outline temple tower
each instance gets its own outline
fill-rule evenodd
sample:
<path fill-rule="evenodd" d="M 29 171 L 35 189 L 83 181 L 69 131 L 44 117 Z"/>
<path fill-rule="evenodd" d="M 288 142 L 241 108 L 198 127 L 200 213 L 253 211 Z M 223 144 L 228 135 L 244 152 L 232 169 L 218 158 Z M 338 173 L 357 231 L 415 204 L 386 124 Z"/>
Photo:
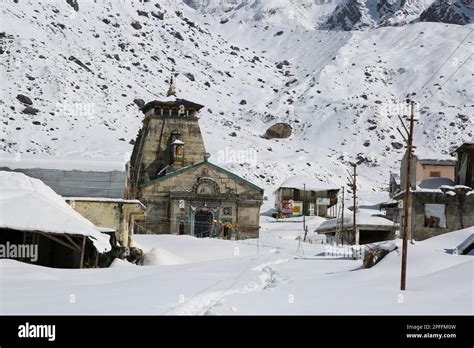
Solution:
<path fill-rule="evenodd" d="M 135 143 L 130 162 L 127 169 L 128 173 L 127 193 L 130 198 L 139 198 L 140 194 L 136 189 L 142 184 L 185 167 L 201 162 L 205 160 L 205 148 L 199 124 L 197 114 L 204 106 L 182 99 L 177 98 L 172 78 L 167 95 L 169 96 L 163 100 L 157 100 L 147 103 L 141 110 L 145 115 L 142 126 Z"/>

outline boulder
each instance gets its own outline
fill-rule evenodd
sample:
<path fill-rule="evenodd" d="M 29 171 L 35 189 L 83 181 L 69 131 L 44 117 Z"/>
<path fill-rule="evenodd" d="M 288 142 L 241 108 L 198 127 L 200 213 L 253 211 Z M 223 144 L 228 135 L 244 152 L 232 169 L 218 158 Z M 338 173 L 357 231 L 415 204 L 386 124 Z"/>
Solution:
<path fill-rule="evenodd" d="M 28 105 L 32 105 L 33 103 L 31 99 L 27 96 L 20 94 L 18 94 L 16 98 L 21 102 L 24 104 Z"/>
<path fill-rule="evenodd" d="M 273 138 L 282 139 L 287 138 L 291 136 L 293 128 L 288 124 L 286 123 L 277 123 L 268 128 L 264 136 L 265 138 L 270 139 L 275 139 Z"/>
<path fill-rule="evenodd" d="M 26 105 L 26 106 L 22 111 L 23 114 L 34 115 L 36 115 L 39 111 L 39 110 L 30 106 Z"/>
<path fill-rule="evenodd" d="M 137 21 L 133 21 L 131 24 L 134 29 L 138 30 L 142 29 L 142 27 L 141 23 Z"/>
<path fill-rule="evenodd" d="M 140 108 L 140 109 L 144 107 L 145 105 L 145 101 L 143 99 L 137 98 L 136 100 L 135 98 L 133 102 Z"/>

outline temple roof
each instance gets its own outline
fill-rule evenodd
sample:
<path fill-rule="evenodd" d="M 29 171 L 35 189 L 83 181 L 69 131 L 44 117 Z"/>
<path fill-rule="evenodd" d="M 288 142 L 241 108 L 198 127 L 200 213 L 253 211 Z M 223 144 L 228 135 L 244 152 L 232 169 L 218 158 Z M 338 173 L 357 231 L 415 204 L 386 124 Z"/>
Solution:
<path fill-rule="evenodd" d="M 143 113 L 147 113 L 150 109 L 154 108 L 175 109 L 179 109 L 181 105 L 187 110 L 198 111 L 205 106 L 183 99 L 173 98 L 169 98 L 164 100 L 159 101 L 157 100 L 149 102 L 141 109 Z"/>
<path fill-rule="evenodd" d="M 227 169 L 205 160 L 205 161 L 193 164 L 176 170 L 165 175 L 152 180 L 141 184 L 140 186 L 149 186 L 159 182 L 163 181 L 187 171 L 191 169 L 196 168 L 203 165 L 206 165 L 215 169 L 219 171 L 222 171 L 235 178 L 258 190 L 263 192 L 264 190 L 260 187 L 256 185 L 248 180 L 232 172 Z"/>

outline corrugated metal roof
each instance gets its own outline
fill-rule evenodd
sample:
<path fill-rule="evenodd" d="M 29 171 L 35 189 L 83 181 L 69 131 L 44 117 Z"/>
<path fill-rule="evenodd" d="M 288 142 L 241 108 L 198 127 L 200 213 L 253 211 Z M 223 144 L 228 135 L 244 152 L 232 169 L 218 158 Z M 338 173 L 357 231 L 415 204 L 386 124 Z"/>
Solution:
<path fill-rule="evenodd" d="M 105 172 L 73 170 L 43 169 L 39 168 L 21 169 L 0 168 L 0 170 L 19 172 L 23 173 L 29 176 L 40 180 L 53 189 L 58 194 L 64 197 L 91 197 L 114 198 L 123 198 L 126 179 L 126 171 L 111 171 Z"/>

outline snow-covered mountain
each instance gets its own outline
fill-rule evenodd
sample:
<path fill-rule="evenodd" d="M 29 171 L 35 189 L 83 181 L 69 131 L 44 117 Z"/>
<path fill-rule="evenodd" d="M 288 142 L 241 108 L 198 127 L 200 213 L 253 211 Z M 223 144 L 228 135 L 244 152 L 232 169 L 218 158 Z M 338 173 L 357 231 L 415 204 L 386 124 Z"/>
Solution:
<path fill-rule="evenodd" d="M 339 4 L 323 25 L 324 28 L 331 29 L 339 29 L 346 30 L 361 29 L 367 27 L 404 25 L 419 18 L 420 14 L 433 3 L 433 0 L 345 0 Z"/>
<path fill-rule="evenodd" d="M 407 113 L 405 98 L 414 98 L 419 104 L 419 122 L 415 131 L 419 151 L 448 153 L 463 141 L 474 139 L 472 75 L 473 26 L 438 23 L 416 23 L 403 25 L 416 19 L 434 5 L 434 1 L 408 1 L 383 2 L 377 13 L 386 13 L 369 25 L 370 30 L 315 30 L 335 16 L 342 1 L 280 0 L 258 1 L 207 0 L 159 1 L 71 1 L 40 2 L 19 0 L 0 2 L 0 57 L 1 63 L 0 108 L 2 121 L 0 149 L 3 153 L 67 158 L 128 160 L 143 116 L 135 103 L 164 97 L 169 79 L 174 70 L 179 96 L 205 105 L 200 121 L 204 139 L 212 160 L 225 165 L 268 189 L 268 193 L 290 175 L 304 173 L 338 185 L 344 185 L 348 162 L 357 158 L 362 161 L 360 181 L 363 200 L 379 199 L 387 185 L 388 171 L 398 169 L 403 150 L 397 115 Z M 268 127 L 277 122 L 286 122 L 294 128 L 290 139 L 269 140 L 262 137 Z"/>
<path fill-rule="evenodd" d="M 421 21 L 450 23 L 463 25 L 472 23 L 474 18 L 474 5 L 472 0 L 436 0 L 433 4 L 424 11 L 420 16 Z"/>

